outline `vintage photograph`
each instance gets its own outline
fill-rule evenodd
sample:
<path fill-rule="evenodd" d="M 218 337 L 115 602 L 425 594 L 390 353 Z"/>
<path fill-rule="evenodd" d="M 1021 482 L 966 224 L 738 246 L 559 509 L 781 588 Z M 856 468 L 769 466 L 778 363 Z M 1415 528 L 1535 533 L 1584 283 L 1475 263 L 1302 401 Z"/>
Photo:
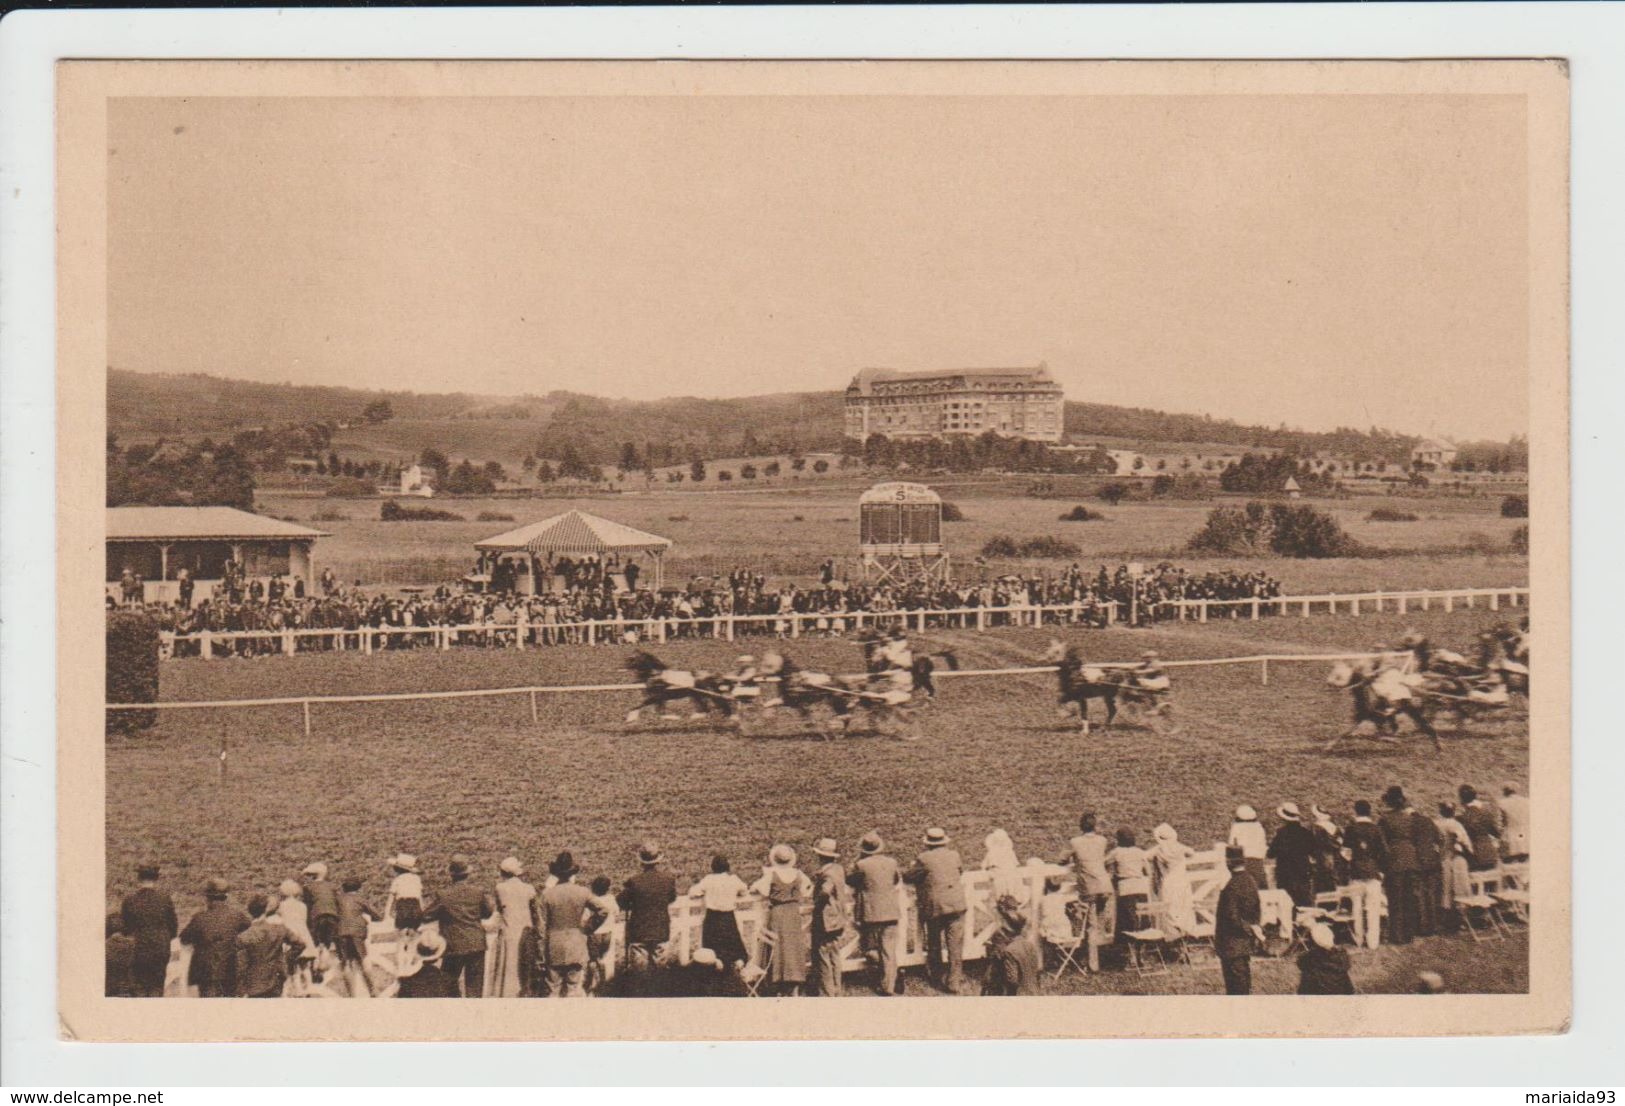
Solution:
<path fill-rule="evenodd" d="M 67 63 L 62 66 L 62 485 L 64 541 L 63 811 L 63 997 L 90 1038 L 945 1036 L 1556 1031 L 1569 1005 L 1566 233 L 1566 71 L 1557 62 L 1435 63 Z"/>

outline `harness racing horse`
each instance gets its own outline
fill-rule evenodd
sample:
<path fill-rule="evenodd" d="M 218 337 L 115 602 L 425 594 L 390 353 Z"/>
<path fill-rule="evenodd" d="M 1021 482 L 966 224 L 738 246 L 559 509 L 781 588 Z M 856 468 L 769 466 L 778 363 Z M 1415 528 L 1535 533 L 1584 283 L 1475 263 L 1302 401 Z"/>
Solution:
<path fill-rule="evenodd" d="M 1407 676 L 1392 668 L 1384 667 L 1374 672 L 1362 672 L 1346 662 L 1337 662 L 1326 680 L 1331 688 L 1349 690 L 1354 706 L 1353 726 L 1335 738 L 1325 747 L 1328 752 L 1347 738 L 1359 735 L 1361 725 L 1370 722 L 1379 740 L 1397 742 L 1397 716 L 1402 715 L 1408 718 L 1418 730 L 1431 737 L 1436 751 L 1442 748 L 1438 733 L 1416 703 L 1413 692 L 1423 681 L 1419 675 Z"/>
<path fill-rule="evenodd" d="M 625 722 L 634 724 L 646 707 L 658 707 L 662 718 L 672 717 L 665 708 L 678 701 L 687 701 L 693 709 L 692 718 L 708 717 L 714 708 L 726 722 L 738 723 L 737 705 L 728 692 L 726 681 L 712 674 L 670 669 L 658 658 L 645 650 L 637 650 L 626 662 L 626 668 L 637 676 L 644 685 L 644 698 L 626 714 Z"/>
<path fill-rule="evenodd" d="M 863 676 L 843 676 L 802 670 L 789 658 L 771 653 L 762 657 L 762 674 L 778 677 L 778 698 L 763 703 L 764 712 L 780 706 L 795 710 L 802 718 L 819 725 L 820 736 L 842 736 L 855 732 L 861 718 L 873 732 L 912 741 L 913 674 L 910 669 L 893 667 Z"/>
<path fill-rule="evenodd" d="M 932 677 L 939 659 L 951 672 L 959 669 L 958 656 L 951 650 L 915 656 L 904 638 L 899 635 L 890 636 L 878 631 L 866 630 L 855 639 L 863 647 L 866 673 L 877 676 L 900 663 L 910 674 L 912 691 L 921 693 L 934 700 L 936 691 Z"/>
<path fill-rule="evenodd" d="M 1075 710 L 1081 732 L 1087 733 L 1089 728 L 1088 702 L 1093 699 L 1103 699 L 1107 713 L 1103 725 L 1110 726 L 1117 716 L 1117 697 L 1123 686 L 1108 670 L 1087 666 L 1077 645 L 1068 646 L 1053 638 L 1042 658 L 1047 663 L 1056 664 L 1059 686 L 1058 702 L 1063 720 L 1071 719 Z"/>

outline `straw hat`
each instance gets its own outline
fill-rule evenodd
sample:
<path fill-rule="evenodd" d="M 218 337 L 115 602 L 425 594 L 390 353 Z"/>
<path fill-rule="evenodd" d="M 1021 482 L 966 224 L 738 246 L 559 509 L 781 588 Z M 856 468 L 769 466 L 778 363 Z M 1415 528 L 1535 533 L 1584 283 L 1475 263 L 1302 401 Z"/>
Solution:
<path fill-rule="evenodd" d="M 524 868 L 518 857 L 510 856 L 503 859 L 499 865 L 499 871 L 505 875 L 518 877 L 524 875 Z"/>
<path fill-rule="evenodd" d="M 755 657 L 749 654 L 742 654 L 737 657 L 735 663 L 741 666 L 755 664 Z"/>
<path fill-rule="evenodd" d="M 663 855 L 659 845 L 651 841 L 642 843 L 639 849 L 638 856 L 640 863 L 646 866 L 650 866 L 660 863 L 663 859 Z"/>
<path fill-rule="evenodd" d="M 1168 823 L 1162 823 L 1155 827 L 1153 831 L 1153 836 L 1156 841 L 1164 843 L 1174 842 L 1178 841 L 1178 835 L 1176 830 Z"/>
<path fill-rule="evenodd" d="M 928 828 L 921 842 L 928 847 L 943 846 L 949 844 L 950 838 L 946 831 L 939 827 Z"/>
<path fill-rule="evenodd" d="M 416 872 L 417 860 L 414 855 L 402 852 L 393 857 L 389 862 L 392 866 L 404 872 Z"/>
<path fill-rule="evenodd" d="M 323 862 L 318 861 L 311 863 L 304 868 L 302 874 L 313 877 L 317 879 L 326 879 L 329 869 L 327 864 Z"/>
<path fill-rule="evenodd" d="M 302 897 L 304 889 L 297 881 L 290 878 L 282 881 L 278 888 L 279 894 L 285 897 Z"/>
<path fill-rule="evenodd" d="M 1310 934 L 1312 940 L 1315 945 L 1323 949 L 1331 949 L 1335 943 L 1335 934 L 1329 926 L 1317 923 L 1311 927 Z"/>
<path fill-rule="evenodd" d="M 823 837 L 813 844 L 812 850 L 815 855 L 828 859 L 837 859 L 839 855 L 836 839 L 830 837 Z"/>
<path fill-rule="evenodd" d="M 205 897 L 214 898 L 224 898 L 230 890 L 231 884 L 225 879 L 215 877 L 207 880 L 204 887 Z"/>
<path fill-rule="evenodd" d="M 702 947 L 694 950 L 690 956 L 690 962 L 695 965 L 718 968 L 722 967 L 716 952 L 708 948 Z"/>
<path fill-rule="evenodd" d="M 1289 801 L 1281 804 L 1277 809 L 1277 816 L 1284 820 L 1288 821 L 1297 822 L 1301 820 L 1301 814 L 1296 804 Z"/>
<path fill-rule="evenodd" d="M 1258 817 L 1256 810 L 1248 804 L 1242 804 L 1237 807 L 1235 813 L 1235 820 L 1242 822 L 1256 821 Z"/>
<path fill-rule="evenodd" d="M 794 865 L 796 861 L 796 854 L 794 849 L 786 844 L 775 844 L 770 851 L 769 860 L 773 865 L 782 866 Z"/>
<path fill-rule="evenodd" d="M 880 852 L 884 847 L 884 841 L 878 833 L 871 831 L 860 840 L 860 851 L 865 855 L 870 855 Z"/>

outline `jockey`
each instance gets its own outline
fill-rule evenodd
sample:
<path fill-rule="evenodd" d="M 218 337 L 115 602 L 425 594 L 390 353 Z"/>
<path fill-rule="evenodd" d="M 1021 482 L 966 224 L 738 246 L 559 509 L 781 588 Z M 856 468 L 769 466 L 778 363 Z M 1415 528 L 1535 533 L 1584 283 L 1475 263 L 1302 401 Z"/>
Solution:
<path fill-rule="evenodd" d="M 735 698 L 747 698 L 759 695 L 759 689 L 756 683 L 758 676 L 755 657 L 747 653 L 736 658 L 734 670 L 724 675 L 723 679 L 730 685 L 730 694 Z"/>
<path fill-rule="evenodd" d="M 877 651 L 877 656 L 884 666 L 884 670 L 911 670 L 913 663 L 913 656 L 907 637 L 900 631 L 891 631 Z"/>
<path fill-rule="evenodd" d="M 1133 678 L 1140 688 L 1152 691 L 1167 691 L 1171 685 L 1170 679 L 1159 663 L 1159 654 L 1154 651 L 1147 651 L 1142 654 L 1141 663 L 1132 670 Z"/>

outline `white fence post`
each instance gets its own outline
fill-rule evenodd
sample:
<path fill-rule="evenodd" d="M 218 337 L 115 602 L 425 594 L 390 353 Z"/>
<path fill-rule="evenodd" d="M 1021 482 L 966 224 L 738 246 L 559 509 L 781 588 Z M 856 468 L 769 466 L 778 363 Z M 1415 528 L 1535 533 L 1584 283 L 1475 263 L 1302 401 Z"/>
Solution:
<path fill-rule="evenodd" d="M 1262 657 L 1261 682 L 1263 686 L 1268 686 L 1270 678 L 1269 667 L 1269 657 Z"/>

